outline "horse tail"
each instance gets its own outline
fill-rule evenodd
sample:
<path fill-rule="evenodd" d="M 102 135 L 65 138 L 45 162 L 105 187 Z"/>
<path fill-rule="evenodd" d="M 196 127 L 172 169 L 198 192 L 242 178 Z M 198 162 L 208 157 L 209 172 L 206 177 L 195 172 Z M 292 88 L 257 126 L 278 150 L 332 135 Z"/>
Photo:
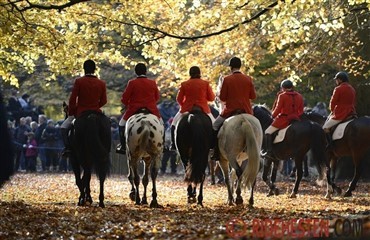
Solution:
<path fill-rule="evenodd" d="M 257 141 L 257 137 L 251 124 L 249 121 L 243 118 L 242 124 L 242 128 L 240 128 L 245 130 L 246 147 L 248 156 L 248 162 L 241 176 L 241 187 L 245 188 L 246 186 L 249 190 L 252 188 L 253 184 L 256 179 L 259 170 L 260 164 L 260 153 Z"/>
<path fill-rule="evenodd" d="M 205 177 L 205 172 L 208 162 L 208 155 L 210 146 L 211 132 L 211 122 L 205 114 L 189 114 L 187 121 L 190 127 L 191 135 L 190 142 L 191 140 L 191 154 L 189 163 L 186 169 L 185 176 L 185 181 L 197 184 L 203 182 Z M 209 121 L 209 126 L 205 125 L 205 121 Z"/>
<path fill-rule="evenodd" d="M 326 145 L 325 134 L 321 126 L 315 123 L 312 123 L 311 126 L 312 138 L 314 139 L 311 143 L 311 148 L 312 156 L 314 160 L 313 162 L 317 170 L 319 175 L 319 179 L 317 180 L 324 180 L 326 173 L 327 162 L 325 148 Z"/>
<path fill-rule="evenodd" d="M 85 142 L 87 143 L 85 151 L 91 151 L 90 155 L 95 171 L 99 178 L 101 177 L 104 178 L 109 174 L 110 166 L 109 156 L 111 140 L 110 124 L 109 120 L 105 115 L 101 114 L 90 114 L 86 119 L 87 124 L 85 130 Z"/>

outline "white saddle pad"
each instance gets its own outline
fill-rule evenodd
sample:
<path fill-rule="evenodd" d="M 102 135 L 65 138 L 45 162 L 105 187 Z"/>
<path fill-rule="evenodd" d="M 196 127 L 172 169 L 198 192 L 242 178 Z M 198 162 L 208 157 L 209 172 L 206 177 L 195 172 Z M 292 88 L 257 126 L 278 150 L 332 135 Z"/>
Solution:
<path fill-rule="evenodd" d="M 273 142 L 274 143 L 278 143 L 283 141 L 285 137 L 287 129 L 292 125 L 288 125 L 286 128 L 282 129 L 279 130 L 278 133 L 275 138 Z"/>
<path fill-rule="evenodd" d="M 344 122 L 339 124 L 335 130 L 332 137 L 332 140 L 337 140 L 342 138 L 344 134 L 344 131 L 347 125 L 352 121 L 354 120 L 352 118 L 352 120 Z"/>

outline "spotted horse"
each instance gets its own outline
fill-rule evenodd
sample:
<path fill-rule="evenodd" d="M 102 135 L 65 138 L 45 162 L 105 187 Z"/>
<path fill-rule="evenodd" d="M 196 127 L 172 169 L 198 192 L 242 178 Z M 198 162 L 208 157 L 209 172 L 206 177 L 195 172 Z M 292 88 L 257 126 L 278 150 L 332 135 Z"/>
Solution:
<path fill-rule="evenodd" d="M 148 204 L 147 199 L 147 187 L 149 180 L 149 170 L 150 172 L 153 186 L 152 191 L 152 200 L 150 204 L 150 208 L 158 208 L 162 206 L 158 204 L 157 200 L 156 179 L 157 177 L 163 150 L 163 144 L 164 126 L 162 121 L 155 115 L 148 113 L 138 113 L 129 118 L 126 124 L 126 148 L 129 171 L 128 178 L 132 187 L 130 194 L 130 199 L 135 202 L 136 205 L 144 204 Z M 145 162 L 144 173 L 142 180 L 144 188 L 142 199 L 140 199 L 139 189 L 140 177 L 138 170 L 139 161 Z"/>

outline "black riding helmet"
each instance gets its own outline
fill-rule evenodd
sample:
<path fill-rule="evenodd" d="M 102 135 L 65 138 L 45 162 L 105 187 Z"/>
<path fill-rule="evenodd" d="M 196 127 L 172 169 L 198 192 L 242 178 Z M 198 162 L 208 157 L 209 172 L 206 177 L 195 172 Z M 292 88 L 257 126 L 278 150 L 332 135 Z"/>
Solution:
<path fill-rule="evenodd" d="M 241 59 L 237 57 L 232 57 L 229 62 L 229 66 L 235 68 L 240 68 L 241 66 Z"/>
<path fill-rule="evenodd" d="M 342 81 L 343 82 L 348 82 L 349 80 L 348 74 L 345 72 L 341 72 L 343 71 L 339 72 L 335 75 L 334 80 L 338 79 Z"/>
<path fill-rule="evenodd" d="M 288 80 L 290 79 L 286 79 L 282 81 L 281 84 L 281 88 L 288 89 L 293 88 L 293 84 L 292 81 Z"/>

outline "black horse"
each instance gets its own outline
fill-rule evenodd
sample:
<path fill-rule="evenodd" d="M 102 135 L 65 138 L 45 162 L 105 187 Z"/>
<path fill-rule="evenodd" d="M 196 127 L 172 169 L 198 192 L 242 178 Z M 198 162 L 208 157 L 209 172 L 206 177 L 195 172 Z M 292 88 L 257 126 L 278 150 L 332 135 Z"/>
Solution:
<path fill-rule="evenodd" d="M 211 146 L 212 134 L 212 123 L 209 117 L 199 109 L 194 109 L 183 116 L 177 125 L 176 128 L 175 140 L 177 149 L 179 153 L 185 169 L 185 181 L 189 184 L 187 189 L 188 193 L 188 203 L 196 203 L 196 190 L 197 184 L 200 184 L 197 204 L 202 206 L 203 198 L 203 185 L 205 177 L 205 173 L 208 163 L 209 150 Z"/>
<path fill-rule="evenodd" d="M 76 119 L 73 128 L 70 133 L 69 138 L 71 146 L 71 155 L 70 160 L 80 194 L 77 206 L 92 205 L 92 199 L 90 191 L 90 183 L 92 171 L 95 171 L 99 179 L 100 184 L 99 205 L 101 207 L 105 207 L 104 202 L 104 183 L 110 168 L 110 163 L 109 154 L 111 146 L 111 140 L 110 119 L 106 116 L 104 114 L 93 111 L 86 111 Z M 67 112 L 68 106 L 64 103 L 64 111 Z M 81 177 L 81 170 L 83 171 L 83 175 Z"/>
<path fill-rule="evenodd" d="M 277 169 L 279 160 L 283 160 L 291 158 L 295 160 L 295 164 L 297 171 L 294 188 L 290 196 L 291 197 L 296 197 L 303 172 L 302 165 L 304 159 L 307 152 L 311 149 L 313 156 L 315 160 L 320 179 L 324 178 L 325 172 L 328 186 L 326 197 L 330 197 L 332 191 L 328 191 L 331 186 L 330 181 L 330 172 L 329 163 L 326 158 L 325 151 L 326 140 L 324 131 L 321 126 L 307 119 L 304 118 L 299 121 L 294 121 L 291 126 L 287 131 L 284 140 L 278 143 L 273 144 L 273 156 L 268 156 L 264 158 L 263 179 L 269 187 L 270 189 L 269 195 L 275 194 L 276 196 L 279 192 L 274 184 L 276 177 Z M 264 131 L 273 121 L 270 111 L 262 105 L 255 105 L 253 108 L 255 117 L 259 119 Z M 273 168 L 271 172 L 270 181 L 267 177 L 273 162 Z"/>
<path fill-rule="evenodd" d="M 355 119 L 349 123 L 346 127 L 342 138 L 333 141 L 330 148 L 328 148 L 327 153 L 330 160 L 332 171 L 332 176 L 333 187 L 335 191 L 339 194 L 341 193 L 341 189 L 334 184 L 335 173 L 337 160 L 341 157 L 351 157 L 353 162 L 355 171 L 353 178 L 350 183 L 349 187 L 345 193 L 344 197 L 352 196 L 352 191 L 354 191 L 361 174 L 361 170 L 365 167 L 362 164 L 365 162 L 366 158 L 370 158 L 370 117 L 364 116 Z"/>
<path fill-rule="evenodd" d="M 10 176 L 14 173 L 14 156 L 12 143 L 10 133 L 7 124 L 7 115 L 6 113 L 2 95 L 0 90 L 0 133 L 1 131 L 0 138 L 0 154 L 1 152 L 0 163 L 1 167 L 0 170 L 0 188 L 2 187 L 5 182 L 9 180 Z"/>

